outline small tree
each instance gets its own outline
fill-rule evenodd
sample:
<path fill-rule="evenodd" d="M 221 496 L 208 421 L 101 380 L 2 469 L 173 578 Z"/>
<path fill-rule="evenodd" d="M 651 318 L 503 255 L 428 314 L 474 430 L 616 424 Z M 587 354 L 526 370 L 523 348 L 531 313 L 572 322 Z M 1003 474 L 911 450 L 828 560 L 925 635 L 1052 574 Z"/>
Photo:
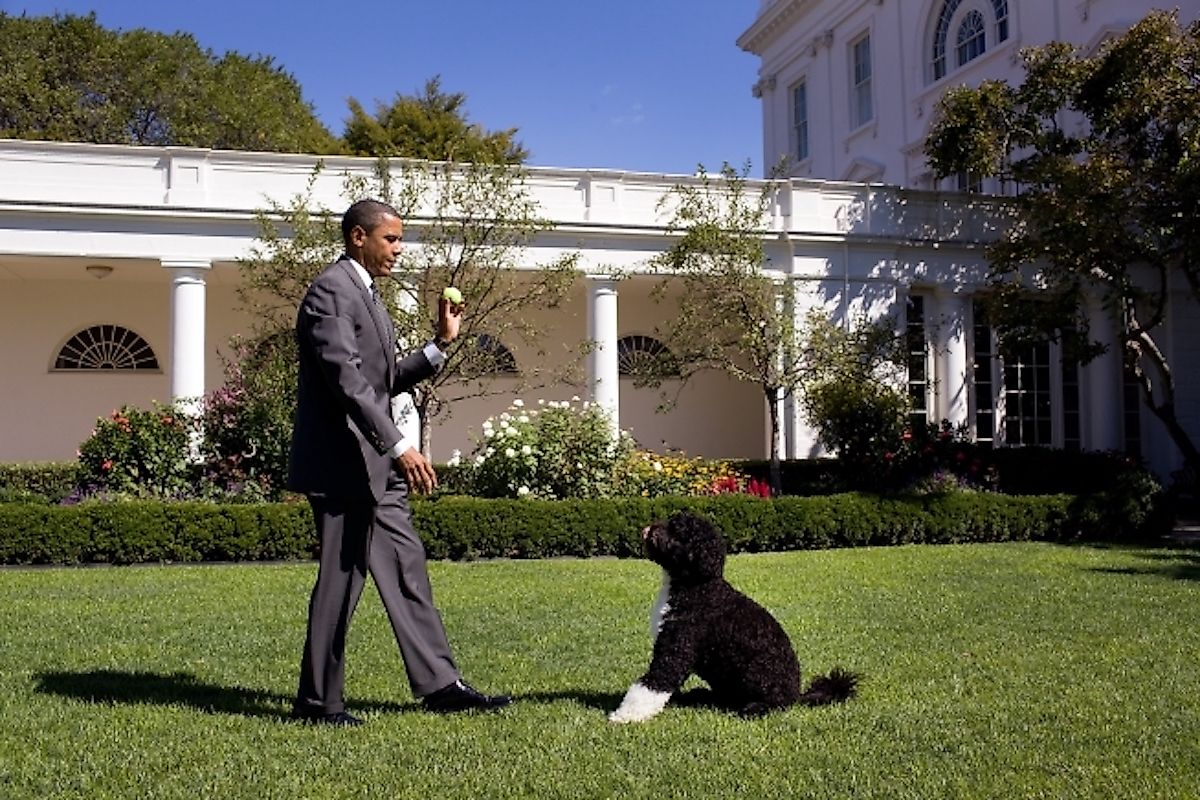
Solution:
<path fill-rule="evenodd" d="M 1107 313 L 1129 369 L 1140 385 L 1145 403 L 1164 425 L 1193 476 L 1200 474 L 1200 451 L 1177 414 L 1174 370 L 1162 341 L 1172 295 L 1200 301 L 1200 44 L 1200 22 L 1182 29 L 1175 13 L 1155 12 L 1092 55 L 1081 55 L 1069 44 L 1056 43 L 1024 51 L 1025 81 L 1017 88 L 995 80 L 944 94 L 925 151 L 939 176 L 967 170 L 1011 180 L 1021 190 L 1015 204 L 1019 219 L 989 251 L 997 300 L 989 309 L 994 321 L 1009 340 L 1065 339 L 1069 356 L 1087 360 L 1106 349 L 1091 329 L 1087 303 L 1096 301 Z M 1030 264 L 1037 267 L 1036 280 L 1030 280 Z"/>
<path fill-rule="evenodd" d="M 449 402 L 470 397 L 492 396 L 514 390 L 510 382 L 498 386 L 494 378 L 505 374 L 502 360 L 508 343 L 522 343 L 526 357 L 517 375 L 517 391 L 571 379 L 578 359 L 569 357 L 564 368 L 549 365 L 545 323 L 529 313 L 559 308 L 577 279 L 577 252 L 556 257 L 532 267 L 528 247 L 534 237 L 552 226 L 537 214 L 538 208 L 528 189 L 524 170 L 507 164 L 480 162 L 463 164 L 416 162 L 407 164 L 398 207 L 407 218 L 418 220 L 418 208 L 426 218 L 416 225 L 415 243 L 403 251 L 399 268 L 400 300 L 393 314 L 401 340 L 413 343 L 425 340 L 432 332 L 437 299 L 445 286 L 456 286 L 463 292 L 468 308 L 459 337 L 450 347 L 446 363 L 435 377 L 418 385 L 411 394 L 421 424 L 422 450 L 429 453 L 430 420 L 449 409 Z"/>
<path fill-rule="evenodd" d="M 877 487 L 885 480 L 889 461 L 897 455 L 908 420 L 910 405 L 902 380 L 905 363 L 904 341 L 890 320 L 859 320 L 847 327 L 831 322 L 823 312 L 813 311 L 808 316 L 800 336 L 801 400 L 805 415 L 817 431 L 821 443 L 836 453 L 852 485 Z"/>
<path fill-rule="evenodd" d="M 401 347 L 414 347 L 427 340 L 434 331 L 437 299 L 445 286 L 456 285 L 463 292 L 468 309 L 459 335 L 438 375 L 415 388 L 413 398 L 420 425 L 422 450 L 429 455 L 431 419 L 446 411 L 450 400 L 512 391 L 512 384 L 496 387 L 496 350 L 480 344 L 518 339 L 531 348 L 530 365 L 517 376 L 519 388 L 562 379 L 562 373 L 539 365 L 545 361 L 545 332 L 528 312 L 558 307 L 577 278 L 574 254 L 558 257 L 533 269 L 519 269 L 529 263 L 525 248 L 532 238 L 549 224 L 538 217 L 521 168 L 500 164 L 403 163 L 400 181 L 394 181 L 391 162 L 381 158 L 372 178 L 346 181 L 347 204 L 367 196 L 391 202 L 406 220 L 406 236 L 414 240 L 403 252 L 396 276 L 398 292 L 387 299 Z M 295 310 L 312 278 L 342 252 L 340 212 L 315 208 L 309 190 L 258 215 L 260 241 L 241 265 L 243 284 L 239 289 L 242 307 L 255 321 L 255 336 L 260 340 L 288 334 L 294 325 Z M 281 346 L 272 352 L 291 361 L 289 368 L 295 371 L 295 351 Z M 291 419 L 283 420 L 284 406 L 276 406 L 276 416 L 290 437 Z M 263 369 L 258 373 L 278 385 L 279 371 Z M 244 369 L 240 375 L 257 381 Z"/>
<path fill-rule="evenodd" d="M 639 379 L 644 383 L 659 384 L 668 377 L 679 377 L 681 386 L 700 370 L 716 370 L 760 387 L 768 410 L 771 434 L 771 486 L 776 493 L 780 487 L 780 423 L 778 401 L 795 391 L 801 377 L 795 344 L 796 327 L 781 274 L 774 280 L 766 269 L 765 241 L 769 209 L 778 187 L 772 180 L 753 191 L 748 185 L 749 164 L 738 170 L 725 163 L 717 176 L 708 175 L 701 166 L 695 181 L 676 184 L 661 200 L 658 207 L 670 210 L 669 233 L 680 237 L 668 250 L 651 261 L 655 270 L 665 276 L 652 293 L 660 301 L 673 292 L 679 307 L 670 324 L 655 330 L 674 358 Z"/>

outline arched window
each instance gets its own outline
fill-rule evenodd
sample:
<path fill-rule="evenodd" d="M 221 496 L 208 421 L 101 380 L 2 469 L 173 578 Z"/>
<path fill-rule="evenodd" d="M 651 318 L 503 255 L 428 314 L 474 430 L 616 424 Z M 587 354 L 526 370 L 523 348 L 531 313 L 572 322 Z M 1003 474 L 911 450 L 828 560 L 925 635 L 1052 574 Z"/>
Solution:
<path fill-rule="evenodd" d="M 957 65 L 961 67 L 985 52 L 985 24 L 982 14 L 976 10 L 971 10 L 966 15 L 958 27 L 956 39 Z"/>
<path fill-rule="evenodd" d="M 993 45 L 1008 40 L 1008 15 L 1007 0 L 943 0 L 933 24 L 931 43 L 930 81 L 940 80 L 948 74 L 947 48 L 953 30 L 956 59 L 954 66 L 961 67 L 986 52 L 989 40 Z M 991 11 L 991 28 L 989 36 L 987 15 Z"/>
<path fill-rule="evenodd" d="M 159 370 L 159 364 L 151 347 L 141 336 L 122 326 L 110 324 L 94 325 L 78 332 L 65 343 L 57 355 L 53 370 L 106 370 L 129 371 Z"/>
<path fill-rule="evenodd" d="M 625 376 L 636 376 L 653 374 L 671 376 L 677 376 L 679 372 L 678 366 L 669 349 L 657 339 L 643 335 L 626 335 L 617 341 L 617 355 L 619 374 Z"/>
<path fill-rule="evenodd" d="M 485 333 L 477 334 L 475 343 L 476 353 L 472 355 L 471 359 L 474 365 L 470 372 L 480 375 L 517 375 L 518 371 L 515 358 L 510 350 L 495 337 Z"/>

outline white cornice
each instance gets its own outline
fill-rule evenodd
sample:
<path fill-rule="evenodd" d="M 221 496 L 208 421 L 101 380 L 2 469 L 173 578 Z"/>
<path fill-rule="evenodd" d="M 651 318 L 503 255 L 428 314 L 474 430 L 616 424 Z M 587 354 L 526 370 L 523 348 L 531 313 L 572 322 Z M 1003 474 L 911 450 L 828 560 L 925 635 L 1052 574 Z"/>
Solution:
<path fill-rule="evenodd" d="M 810 4 L 812 0 L 775 0 L 737 40 L 737 46 L 756 55 L 762 56 L 765 49 L 780 32 L 787 29 L 795 18 Z"/>

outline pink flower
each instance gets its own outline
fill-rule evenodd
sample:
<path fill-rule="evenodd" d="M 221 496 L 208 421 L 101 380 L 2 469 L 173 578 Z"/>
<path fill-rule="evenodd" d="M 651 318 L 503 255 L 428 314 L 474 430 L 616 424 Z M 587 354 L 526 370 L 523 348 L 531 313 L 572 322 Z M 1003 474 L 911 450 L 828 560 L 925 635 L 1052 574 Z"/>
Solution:
<path fill-rule="evenodd" d="M 105 459 L 101 465 L 101 469 L 106 472 L 111 470 L 113 466 L 113 461 L 110 459 Z"/>

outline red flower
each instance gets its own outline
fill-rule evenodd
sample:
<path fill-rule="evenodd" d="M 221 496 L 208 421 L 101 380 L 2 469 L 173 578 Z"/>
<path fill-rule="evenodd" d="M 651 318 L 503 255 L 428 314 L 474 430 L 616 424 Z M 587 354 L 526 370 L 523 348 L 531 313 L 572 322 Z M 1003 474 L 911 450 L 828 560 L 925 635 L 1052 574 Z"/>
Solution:
<path fill-rule="evenodd" d="M 110 459 L 105 459 L 101 465 L 101 469 L 106 472 L 111 470 L 113 466 L 113 461 Z"/>

